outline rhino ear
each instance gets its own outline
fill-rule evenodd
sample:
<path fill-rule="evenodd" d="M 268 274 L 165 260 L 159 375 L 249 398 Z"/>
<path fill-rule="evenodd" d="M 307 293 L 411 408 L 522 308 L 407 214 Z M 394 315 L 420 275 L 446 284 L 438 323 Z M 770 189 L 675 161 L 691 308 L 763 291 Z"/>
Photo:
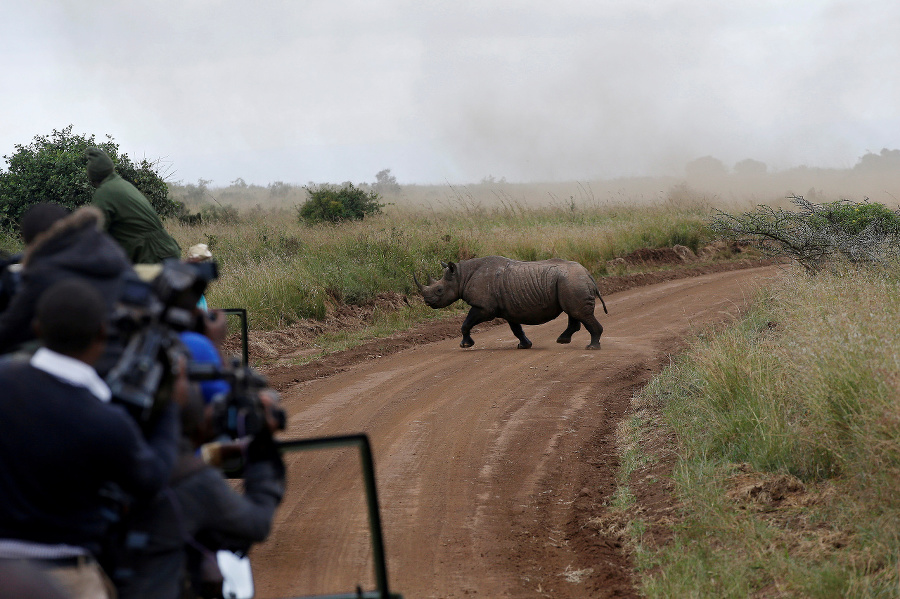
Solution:
<path fill-rule="evenodd" d="M 443 261 L 440 261 L 441 267 L 445 269 L 446 269 L 449 267 L 448 264 Z"/>
<path fill-rule="evenodd" d="M 451 275 L 455 273 L 457 269 L 456 267 L 457 265 L 453 262 L 452 261 L 448 263 L 446 267 Z"/>

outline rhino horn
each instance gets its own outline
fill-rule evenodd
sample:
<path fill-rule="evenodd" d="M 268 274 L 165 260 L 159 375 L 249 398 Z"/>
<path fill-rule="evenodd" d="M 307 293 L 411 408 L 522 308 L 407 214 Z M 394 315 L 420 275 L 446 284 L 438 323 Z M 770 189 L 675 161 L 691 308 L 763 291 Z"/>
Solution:
<path fill-rule="evenodd" d="M 415 272 L 413 275 L 414 281 L 420 293 L 422 292 L 424 287 L 423 286 L 417 279 Z"/>

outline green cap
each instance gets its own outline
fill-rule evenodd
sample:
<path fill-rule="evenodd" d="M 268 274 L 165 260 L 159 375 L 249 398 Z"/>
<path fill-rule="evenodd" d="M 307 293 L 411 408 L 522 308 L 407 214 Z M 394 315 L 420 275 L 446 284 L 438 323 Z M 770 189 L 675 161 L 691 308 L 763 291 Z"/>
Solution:
<path fill-rule="evenodd" d="M 91 147 L 85 151 L 87 158 L 87 172 L 89 180 L 93 182 L 98 183 L 102 181 L 114 171 L 114 164 L 108 154 L 99 148 Z"/>

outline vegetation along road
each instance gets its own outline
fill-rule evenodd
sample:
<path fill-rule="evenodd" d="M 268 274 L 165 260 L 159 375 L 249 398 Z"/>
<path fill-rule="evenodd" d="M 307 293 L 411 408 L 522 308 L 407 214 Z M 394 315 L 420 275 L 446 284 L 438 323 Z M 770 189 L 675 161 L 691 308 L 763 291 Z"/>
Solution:
<path fill-rule="evenodd" d="M 605 295 L 610 315 L 597 314 L 605 329 L 600 352 L 584 350 L 588 337 L 583 328 L 568 346 L 554 343 L 565 326 L 565 315 L 548 324 L 526 329 L 535 346 L 529 350 L 516 350 L 517 341 L 506 326 L 477 326 L 473 349 L 460 349 L 458 335 L 448 339 L 420 330 L 421 343 L 384 356 L 372 351 L 317 376 L 283 367 L 270 375 L 283 393 L 291 438 L 367 432 L 373 444 L 391 588 L 409 598 L 446 597 L 636 597 L 629 558 L 615 537 L 596 525 L 615 491 L 618 460 L 615 445 L 615 426 L 629 413 L 631 395 L 662 369 L 690 337 L 704 328 L 734 319 L 754 296 L 754 289 L 778 276 L 777 266 L 762 266 L 669 281 Z M 270 540 L 253 551 L 258 597 L 275 597 L 333 593 L 375 588 L 362 479 L 354 450 L 288 454 L 289 490 L 276 518 Z M 664 511 L 668 493 L 664 476 L 655 491 L 637 499 L 651 509 Z"/>

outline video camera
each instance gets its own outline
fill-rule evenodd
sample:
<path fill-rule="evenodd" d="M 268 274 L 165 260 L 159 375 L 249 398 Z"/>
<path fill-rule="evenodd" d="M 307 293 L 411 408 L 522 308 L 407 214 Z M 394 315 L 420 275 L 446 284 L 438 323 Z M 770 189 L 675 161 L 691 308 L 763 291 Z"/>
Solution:
<path fill-rule="evenodd" d="M 158 274 L 149 281 L 136 277 L 126 279 L 112 322 L 111 353 L 103 362 L 111 364 L 104 377 L 112 392 L 113 401 L 125 406 L 141 425 L 148 425 L 159 408 L 169 398 L 176 365 L 184 358 L 189 380 L 196 382 L 223 380 L 230 384 L 230 392 L 213 400 L 213 423 L 216 437 L 240 438 L 257 436 L 267 426 L 266 409 L 258 394 L 269 386 L 265 377 L 235 357 L 226 366 L 190 360 L 190 352 L 179 335 L 186 331 L 203 332 L 204 325 L 203 315 L 197 315 L 196 304 L 209 283 L 219 277 L 216 262 L 188 263 L 174 259 L 164 262 Z M 282 430 L 285 425 L 285 413 L 276 407 L 270 412 Z"/>
<path fill-rule="evenodd" d="M 125 279 L 118 303 L 112 317 L 109 349 L 99 368 L 112 392 L 113 400 L 125 406 L 139 422 L 144 423 L 151 419 L 159 403 L 167 399 L 173 371 L 181 357 L 187 358 L 188 353 L 179 336 L 179 332 L 198 329 L 203 323 L 197 319 L 195 307 L 209 282 L 218 277 L 216 263 L 185 263 L 173 258 L 164 262 L 158 274 L 148 282 L 135 275 Z"/>
<path fill-rule="evenodd" d="M 213 424 L 216 436 L 234 439 L 253 437 L 268 428 L 266 410 L 258 395 L 265 389 L 277 399 L 277 394 L 269 388 L 267 379 L 248 365 L 242 365 L 239 358 L 232 358 L 229 367 L 224 368 L 211 364 L 190 363 L 188 367 L 188 376 L 193 381 L 224 380 L 230 384 L 230 392 L 224 397 L 215 398 L 212 403 L 213 409 Z M 279 408 L 273 407 L 270 412 L 277 424 L 278 430 L 284 430 L 286 423 L 286 413 Z"/>

